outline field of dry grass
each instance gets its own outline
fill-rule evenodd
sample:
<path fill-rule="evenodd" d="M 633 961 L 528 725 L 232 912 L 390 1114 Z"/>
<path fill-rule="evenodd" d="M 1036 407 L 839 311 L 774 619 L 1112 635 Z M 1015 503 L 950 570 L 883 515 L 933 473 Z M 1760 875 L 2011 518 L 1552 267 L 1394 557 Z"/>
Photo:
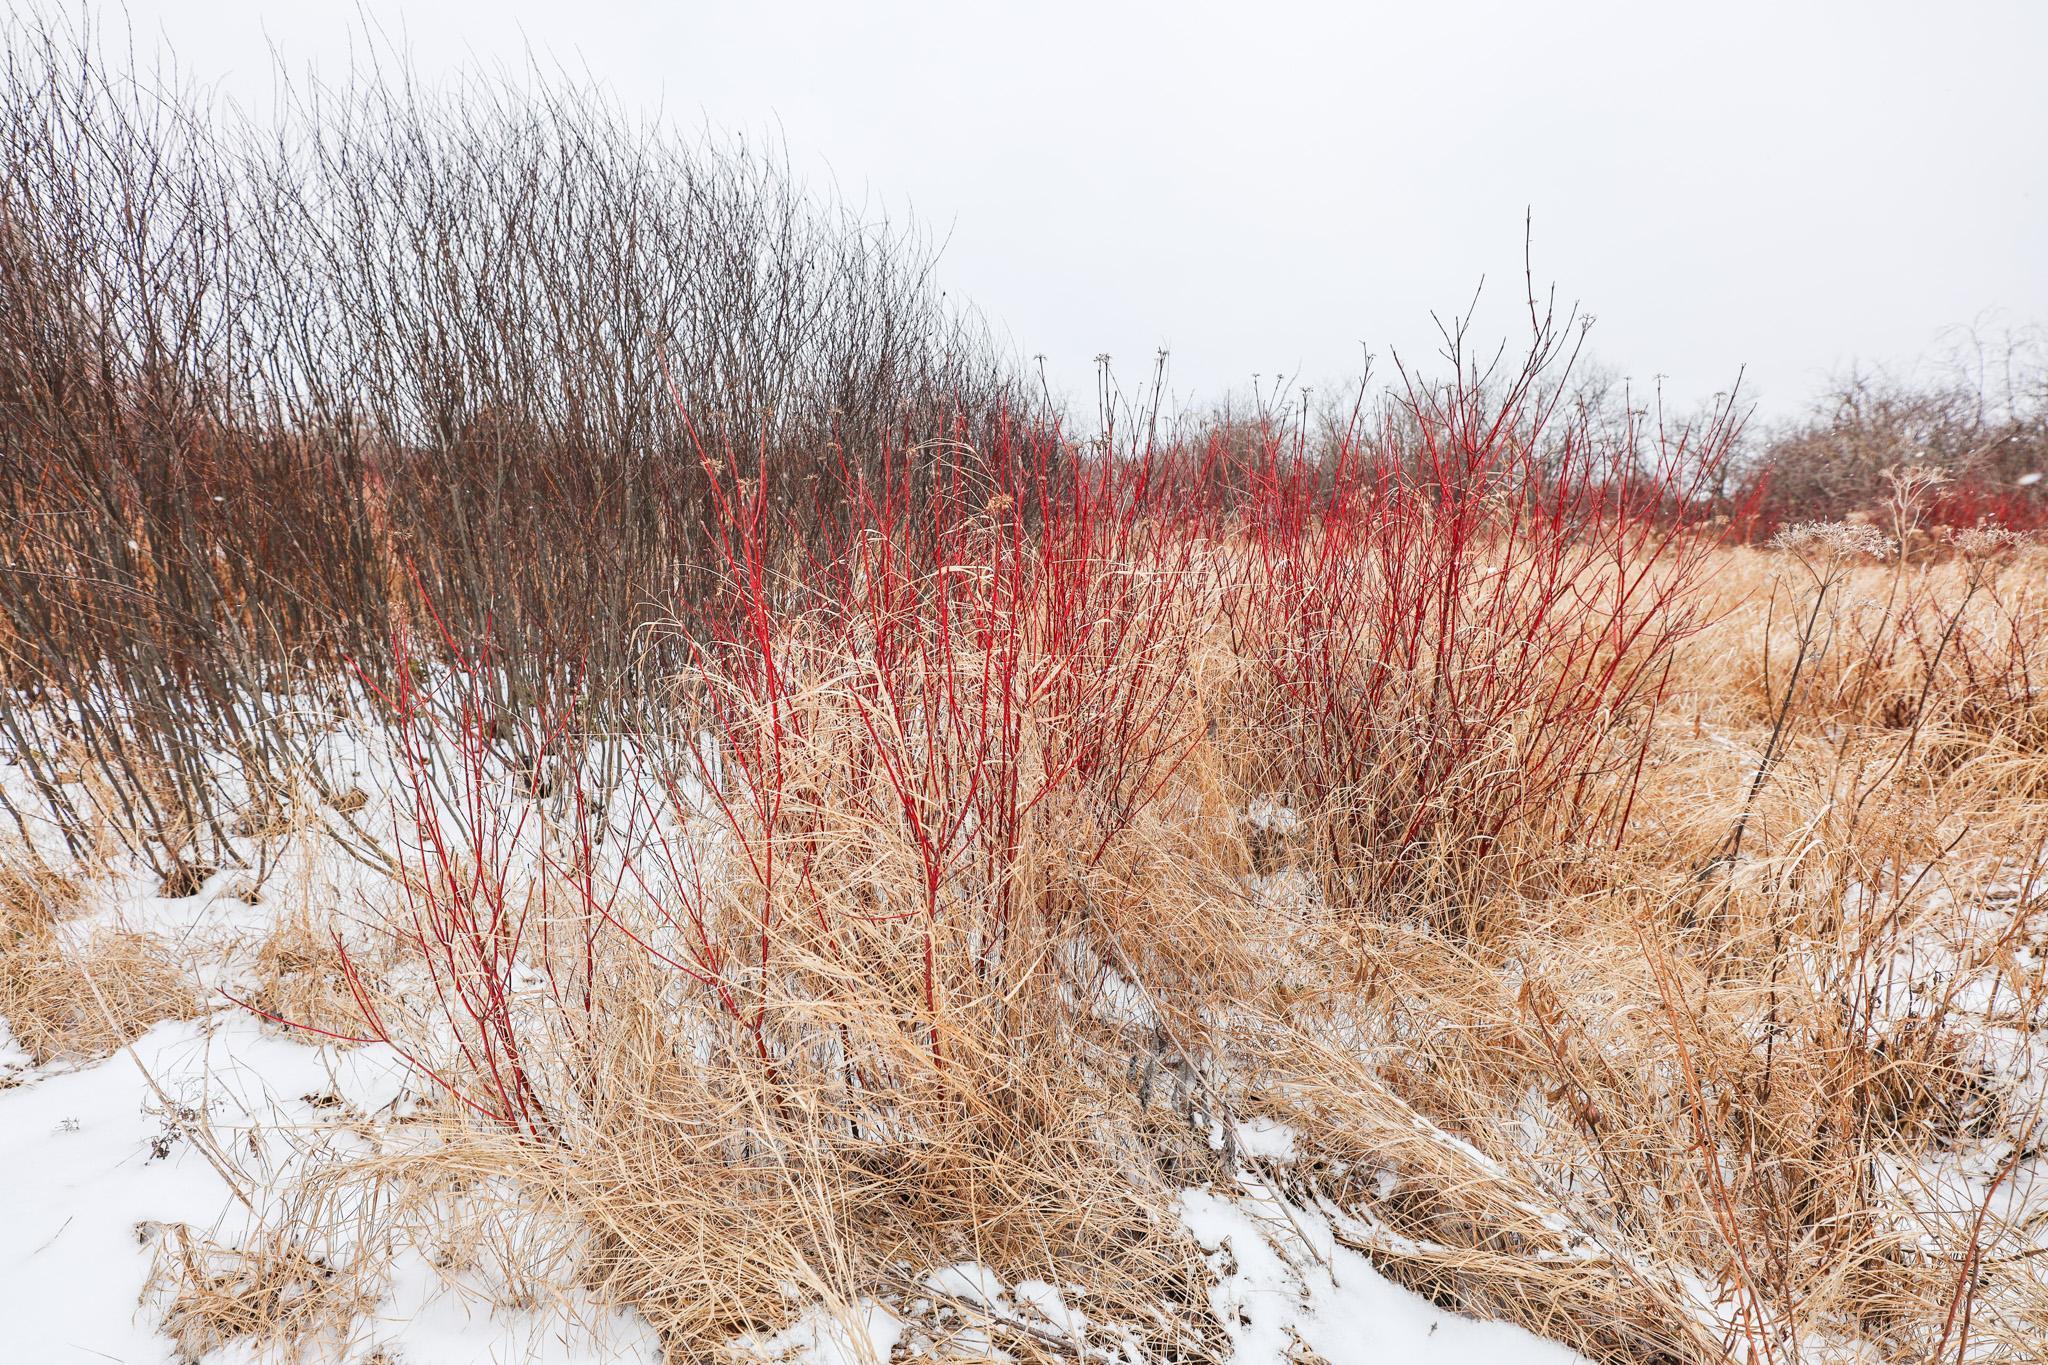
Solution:
<path fill-rule="evenodd" d="M 1745 469 L 1741 407 L 1726 396 L 1690 421 L 1579 381 L 1584 326 L 1530 297 L 1526 351 L 1496 353 L 1449 320 L 1441 364 L 1331 408 L 1171 422 L 1103 379 L 1089 435 L 934 284 L 931 246 L 809 197 L 772 158 L 671 141 L 572 89 L 308 88 L 261 127 L 102 61 L 92 33 L 21 23 L 0 72 L 0 1057 L 0 1356 L 194 1362 L 894 1361 L 1847 1363 L 2037 1361 L 2048 1333 L 2048 898 L 2048 549 L 2014 529 L 2041 521 L 2039 402 L 1862 389 Z"/>
<path fill-rule="evenodd" d="M 932 1357 L 1228 1359 L 1246 1329 L 1215 1311 L 1216 1255 L 1174 1213 L 1197 1190 L 1255 1203 L 1307 1274 L 1341 1247 L 1445 1307 L 1524 1325 L 1598 1360 L 2028 1360 L 2048 1323 L 2043 1265 L 2043 905 L 2046 562 L 2037 548 L 1981 535 L 1901 557 L 1866 527 L 1792 530 L 1775 547 L 1691 550 L 1657 636 L 1661 685 L 1616 708 L 1548 718 L 1589 728 L 1566 779 L 1502 806 L 1557 736 L 1526 724 L 1542 695 L 1516 696 L 1448 767 L 1412 688 L 1375 701 L 1370 761 L 1334 780 L 1304 758 L 1303 675 L 1266 666 L 1300 650 L 1270 579 L 1259 615 L 1232 617 L 1229 565 L 1258 559 L 1249 542 L 1210 545 L 1175 565 L 1134 519 L 1122 554 L 1061 591 L 1119 594 L 1055 657 L 1037 617 L 1001 610 L 1006 553 L 970 518 L 983 572 L 941 638 L 928 611 L 853 613 L 849 633 L 786 600 L 766 643 L 677 694 L 678 731 L 606 757 L 507 760 L 463 671 L 425 673 L 346 760 L 371 795 L 360 825 L 321 811 L 261 824 L 263 883 L 213 873 L 197 898 L 234 906 L 234 935 L 94 920 L 95 870 L 11 853 L 0 1008 L 35 1069 L 102 1055 L 161 1019 L 257 1010 L 308 1044 L 403 1057 L 413 1098 L 380 1114 L 336 1104 L 301 1142 L 320 1159 L 249 1161 L 261 1144 L 195 1114 L 190 1134 L 263 1208 L 231 1245 L 184 1224 L 162 1232 L 150 1299 L 193 1360 L 221 1345 L 338 1353 L 406 1247 L 520 1305 L 629 1304 L 677 1360 L 739 1353 L 808 1311 L 892 1312 Z M 959 1264 L 1059 1288 L 1063 1311 L 932 1290 L 929 1276 Z M 1475 671 L 1517 642 L 1494 638 L 1458 665 Z M 1571 578 L 1595 602 L 1601 569 L 1587 562 Z"/>

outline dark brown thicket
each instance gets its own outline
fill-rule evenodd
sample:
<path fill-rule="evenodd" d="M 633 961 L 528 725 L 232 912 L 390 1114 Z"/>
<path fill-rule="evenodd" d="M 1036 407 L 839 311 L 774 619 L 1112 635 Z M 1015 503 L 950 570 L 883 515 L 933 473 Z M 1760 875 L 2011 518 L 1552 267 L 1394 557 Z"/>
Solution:
<path fill-rule="evenodd" d="M 1917 383 L 1861 374 L 1845 380 L 1819 401 L 1804 419 L 1766 440 L 1746 481 L 1757 512 L 1757 529 L 1766 534 L 1787 521 L 1852 518 L 1882 522 L 1891 491 L 1886 472 L 1906 467 L 1932 472 L 1942 483 L 1926 512 L 1932 525 L 1964 527 L 1988 523 L 2023 531 L 2048 526 L 2048 358 L 2039 345 L 2014 340 L 1995 366 L 1974 364 L 1950 378 Z M 1983 376 L 1993 367 L 2004 373 L 1996 382 Z"/>
<path fill-rule="evenodd" d="M 242 753 L 248 782 L 266 781 L 282 761 L 270 700 L 319 663 L 382 672 L 395 630 L 426 626 L 410 603 L 435 603 L 431 635 L 496 644 L 509 704 L 535 706 L 574 676 L 586 706 L 624 705 L 677 659 L 648 655 L 647 623 L 672 616 L 707 562 L 705 447 L 746 451 L 779 502 L 821 519 L 844 515 L 843 471 L 934 438 L 965 438 L 1013 399 L 1010 371 L 973 321 L 949 309 L 931 282 L 932 252 L 918 239 L 809 196 L 780 161 L 739 143 L 685 142 L 612 112 L 587 92 L 477 85 L 429 93 L 403 75 L 293 93 L 270 126 L 224 116 L 175 83 L 104 60 L 97 34 L 31 25 L 10 27 L 0 92 L 0 606 L 0 725 L 76 844 L 96 824 L 144 831 L 159 862 L 208 862 L 221 832 L 203 746 Z"/>

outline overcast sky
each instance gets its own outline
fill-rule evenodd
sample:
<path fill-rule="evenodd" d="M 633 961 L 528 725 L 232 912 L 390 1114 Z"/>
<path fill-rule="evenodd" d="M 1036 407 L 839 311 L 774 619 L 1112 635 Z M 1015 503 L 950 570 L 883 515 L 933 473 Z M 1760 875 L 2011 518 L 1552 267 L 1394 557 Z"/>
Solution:
<path fill-rule="evenodd" d="M 259 108 L 271 92 L 273 50 L 292 71 L 342 75 L 365 23 L 405 49 L 421 73 L 523 68 L 528 52 L 596 79 L 620 101 L 685 123 L 780 140 L 804 174 L 877 211 L 919 218 L 946 241 L 942 275 L 1072 394 L 1088 394 L 1091 358 L 1106 351 L 1131 383 L 1169 346 L 1176 390 L 1201 397 L 1283 373 L 1322 385 L 1357 371 L 1361 342 L 1382 358 L 1432 349 L 1431 311 L 1460 310 L 1484 275 L 1496 334 L 1520 306 L 1524 211 L 1533 212 L 1536 275 L 1597 316 L 1592 350 L 1614 370 L 1692 400 L 1725 388 L 1742 368 L 1765 417 L 1791 412 L 1852 363 L 1903 370 L 1952 350 L 1955 327 L 1996 335 L 2048 321 L 2048 4 L 2041 0 L 1635 3 L 973 3 L 554 0 L 368 0 L 358 11 L 300 0 L 129 0 L 138 50 L 169 44 L 186 74 Z"/>

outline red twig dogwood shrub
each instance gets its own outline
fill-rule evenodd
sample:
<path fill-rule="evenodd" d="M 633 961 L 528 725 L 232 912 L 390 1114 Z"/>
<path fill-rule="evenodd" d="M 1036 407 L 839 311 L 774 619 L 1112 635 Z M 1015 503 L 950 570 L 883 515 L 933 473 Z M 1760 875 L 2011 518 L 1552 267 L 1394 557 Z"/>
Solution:
<path fill-rule="evenodd" d="M 1674 645 L 1696 624 L 1683 606 L 1710 545 L 1688 525 L 1736 427 L 1725 406 L 1700 428 L 1651 431 L 1637 414 L 1619 432 L 1558 411 L 1543 382 L 1562 348 L 1546 321 L 1518 374 L 1496 384 L 1453 358 L 1453 378 L 1433 387 L 1414 386 L 1369 441 L 1353 428 L 1317 468 L 1284 459 L 1285 437 L 1271 439 L 1244 518 L 1244 543 L 1229 564 L 1225 601 L 1235 653 L 1245 662 L 1243 714 L 1263 782 L 1300 800 L 1321 844 L 1328 894 L 1349 904 L 1373 899 L 1424 866 L 1457 867 L 1491 852 L 1523 821 L 1575 838 L 1619 837 L 1646 749 L 1649 715 L 1666 687 Z"/>
<path fill-rule="evenodd" d="M 1200 620 L 1189 583 L 1201 540 L 1144 459 L 1079 461 L 1052 429 L 1004 424 L 987 452 L 903 450 L 843 473 L 844 510 L 829 518 L 771 503 L 763 458 L 747 476 L 707 453 L 717 590 L 684 616 L 697 664 L 676 682 L 670 729 L 612 738 L 611 781 L 600 784 L 567 739 L 568 719 L 507 715 L 494 699 L 485 661 L 459 655 L 433 680 L 405 654 L 387 693 L 399 780 L 404 901 L 386 926 L 424 966 L 436 1004 L 432 1029 L 472 1080 L 443 1082 L 474 1112 L 525 1131 L 553 1135 L 559 1124 L 530 1071 L 531 1050 L 579 1033 L 603 989 L 597 960 L 623 943 L 667 974 L 775 1085 L 829 1053 L 846 1073 L 886 1074 L 882 1059 L 852 1057 L 845 1026 L 817 1037 L 790 1002 L 869 991 L 902 975 L 908 1028 L 936 1068 L 946 1067 L 946 1000 L 1022 970 L 1011 941 L 1022 916 L 1033 953 L 1084 910 L 1077 888 L 1161 795 L 1199 736 L 1190 664 Z M 370 1036 L 404 1045 L 375 992 L 356 989 Z"/>
<path fill-rule="evenodd" d="M 1460 366 L 1445 387 L 1415 390 L 1371 442 L 1348 436 L 1317 462 L 1273 431 L 1235 509 L 1212 499 L 1214 449 L 1076 450 L 1049 427 L 999 422 L 983 449 L 906 447 L 843 466 L 828 510 L 773 499 L 768 455 L 702 450 L 716 586 L 678 622 L 696 661 L 676 685 L 667 731 L 620 737 L 607 785 L 565 757 L 552 820 L 484 799 L 490 782 L 541 783 L 538 755 L 561 748 L 561 723 L 490 715 L 477 665 L 456 666 L 449 736 L 423 741 L 414 670 L 400 669 L 395 714 L 415 860 L 401 932 L 426 963 L 454 1047 L 483 1092 L 460 1092 L 477 1111 L 527 1130 L 550 1131 L 516 1019 L 521 988 L 586 1016 L 601 985 L 595 936 L 621 940 L 675 983 L 773 1085 L 820 1063 L 871 1086 L 900 1072 L 907 1037 L 938 1073 L 947 1068 L 948 1005 L 1032 968 L 1014 944 L 1023 919 L 1033 952 L 1086 917 L 1088 880 L 1171 790 L 1186 758 L 1216 733 L 1235 736 L 1247 795 L 1285 791 L 1311 821 L 1330 898 L 1361 905 L 1429 867 L 1466 868 L 1532 824 L 1573 837 L 1616 834 L 1625 820 L 1675 643 L 1692 625 L 1681 604 L 1707 546 L 1684 523 L 1731 432 L 1725 413 L 1703 431 L 1669 434 L 1555 423 L 1541 384 L 1558 348 L 1547 331 L 1511 383 L 1489 385 Z M 893 1002 L 891 1041 L 857 1046 L 843 1014 L 821 1032 L 813 1007 L 878 991 Z M 1202 647 L 1220 635 L 1230 655 L 1225 695 L 1198 696 Z M 535 732 L 518 743 L 528 770 L 492 777 L 491 744 L 507 724 Z M 535 938 L 579 934 L 581 960 L 539 950 Z M 460 798 L 436 792 L 428 776 L 452 763 Z M 569 917 L 526 915 L 553 895 L 573 903 Z M 528 892 L 509 890 L 520 857 Z"/>
<path fill-rule="evenodd" d="M 990 970 L 1019 911 L 1025 849 L 1057 820 L 1075 866 L 1097 863 L 1171 774 L 1193 740 L 1187 667 L 1195 626 L 1184 585 L 1197 543 L 1163 512 L 1144 462 L 1077 462 L 1052 430 L 1003 424 L 986 452 L 959 450 L 934 465 L 914 451 L 885 454 L 877 476 L 847 471 L 845 534 L 771 564 L 775 510 L 764 502 L 765 471 L 724 481 L 724 463 L 711 461 L 723 590 L 700 618 L 705 639 L 698 695 L 709 721 L 696 754 L 700 786 L 765 907 L 754 950 L 757 971 L 770 973 L 774 934 L 764 917 L 786 897 L 829 938 L 846 888 L 819 885 L 823 830 L 855 830 L 861 865 L 900 858 L 899 878 L 866 881 L 851 896 L 864 922 L 913 924 L 931 1056 L 942 1060 L 940 923 L 954 920 L 978 972 Z M 1059 916 L 1062 904 L 1043 882 L 1033 887 L 1032 914 Z"/>
<path fill-rule="evenodd" d="M 539 875 L 550 858 L 540 801 L 562 777 L 560 750 L 569 715 L 514 717 L 498 696 L 499 676 L 488 653 L 464 654 L 445 634 L 437 658 L 421 658 L 403 633 L 394 639 L 390 682 L 363 681 L 382 712 L 390 755 L 393 837 L 388 847 L 395 899 L 371 927 L 387 940 L 377 958 L 397 961 L 402 981 L 375 978 L 336 928 L 333 939 L 363 1033 L 351 1036 L 296 1023 L 324 1036 L 391 1045 L 417 1070 L 475 1117 L 545 1141 L 560 1140 L 559 1121 L 540 1071 L 564 1060 L 562 1029 L 591 1007 L 587 992 L 576 1010 L 562 992 L 550 943 L 549 879 Z"/>
<path fill-rule="evenodd" d="M 1174 1269 L 1184 1248 L 1143 1238 L 1153 1214 L 1135 1186 L 1108 1174 L 1138 1148 L 1102 1127 L 1129 1124 L 1124 1025 L 1095 1008 L 1117 963 L 1191 962 L 1212 949 L 1199 934 L 1123 943 L 1117 909 L 1143 894 L 1146 848 L 1203 729 L 1190 665 L 1202 620 L 1189 581 L 1203 544 L 1141 461 L 1082 461 L 1054 432 L 1015 423 L 981 451 L 896 450 L 841 480 L 844 505 L 795 534 L 761 467 L 706 453 L 717 591 L 687 607 L 676 627 L 695 660 L 633 734 L 585 734 L 581 715 L 512 715 L 493 699 L 486 660 L 402 666 L 389 693 L 403 881 L 380 926 L 407 951 L 381 979 L 351 962 L 363 1036 L 391 1042 L 489 1129 L 514 1133 L 603 1227 L 614 1289 L 665 1321 L 701 1323 L 712 1295 L 744 1282 L 748 1321 L 774 1314 L 777 1278 L 732 1271 L 758 1244 L 714 1245 L 707 1223 L 789 1226 L 804 1207 L 789 1183 L 829 1161 L 833 1256 L 872 1234 L 860 1264 L 892 1264 L 912 1236 L 922 1260 L 978 1246 L 992 1217 L 1030 1228 L 1036 1274 L 1093 1247 L 1137 1280 Z M 1148 930 L 1226 902 L 1183 895 L 1145 898 Z M 1237 977 L 1207 965 L 1172 977 L 1224 992 Z"/>
<path fill-rule="evenodd" d="M 1931 525 L 1958 528 L 1988 527 L 2019 531 L 2038 531 L 2048 527 L 2048 499 L 2040 495 L 2037 479 L 2024 486 L 1999 486 L 1970 475 L 1957 479 L 1940 489 L 1929 512 L 1928 520 Z"/>

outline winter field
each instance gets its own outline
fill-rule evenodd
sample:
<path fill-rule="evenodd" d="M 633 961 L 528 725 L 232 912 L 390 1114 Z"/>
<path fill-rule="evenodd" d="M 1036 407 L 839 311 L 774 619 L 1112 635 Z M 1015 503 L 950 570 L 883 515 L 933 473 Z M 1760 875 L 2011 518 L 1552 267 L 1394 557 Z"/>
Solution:
<path fill-rule="evenodd" d="M 2034 1362 L 2048 1329 L 2048 701 L 2048 387 L 2037 364 L 2007 394 L 1852 383 L 1801 426 L 1752 434 L 1737 395 L 1683 414 L 1582 368 L 1583 325 L 1530 284 L 1526 332 L 1500 351 L 1452 318 L 1440 357 L 1328 394 L 1168 411 L 1160 367 L 1082 420 L 932 284 L 930 249 L 809 198 L 771 158 L 672 142 L 559 92 L 319 88 L 262 129 L 122 77 L 64 35 L 11 29 L 0 111 L 0 1114 L 0 1360 L 27 1364 L 1067 1361 L 1157 1364 Z"/>
<path fill-rule="evenodd" d="M 1325 557 L 1300 578 L 1275 554 L 1243 620 L 1218 605 L 1252 550 L 1217 546 L 1166 575 L 1159 550 L 1091 565 L 1084 591 L 1120 594 L 1082 643 L 1054 648 L 1001 539 L 970 519 L 955 559 L 915 583 L 963 584 L 950 629 L 928 596 L 902 614 L 787 606 L 698 683 L 693 719 L 664 734 L 569 742 L 566 720 L 495 732 L 493 675 L 408 661 L 391 693 L 355 681 L 262 702 L 292 732 L 298 779 L 256 785 L 230 752 L 208 755 L 228 830 L 204 862 L 152 867 L 112 822 L 120 803 L 60 705 L 5 772 L 25 833 L 8 848 L 0 1113 L 11 1215 L 1 1233 L 14 1357 L 22 1360 L 1325 1359 L 2024 1360 L 2043 1329 L 2041 800 L 2041 551 L 1979 535 L 1890 541 L 1870 526 L 1793 530 L 1768 549 L 1680 548 L 1684 583 L 1630 629 L 1656 683 L 1618 706 L 1557 708 L 1554 662 L 1476 621 L 1452 639 L 1468 746 L 1446 755 L 1422 665 L 1376 699 L 1355 667 L 1382 656 L 1379 542 L 1318 526 L 1289 552 Z M 1612 575 L 1645 572 L 1633 555 L 1574 567 L 1566 641 L 1613 647 Z M 1543 600 L 1514 563 L 1475 565 L 1462 590 L 1478 604 Z M 37 783 L 56 781 L 80 849 L 68 849 Z M 1334 709 L 1363 741 L 1355 754 L 1319 729 Z M 1303 662 L 1342 644 L 1345 671 L 1319 678 Z M 1120 777 L 1085 742 L 1134 752 Z"/>

